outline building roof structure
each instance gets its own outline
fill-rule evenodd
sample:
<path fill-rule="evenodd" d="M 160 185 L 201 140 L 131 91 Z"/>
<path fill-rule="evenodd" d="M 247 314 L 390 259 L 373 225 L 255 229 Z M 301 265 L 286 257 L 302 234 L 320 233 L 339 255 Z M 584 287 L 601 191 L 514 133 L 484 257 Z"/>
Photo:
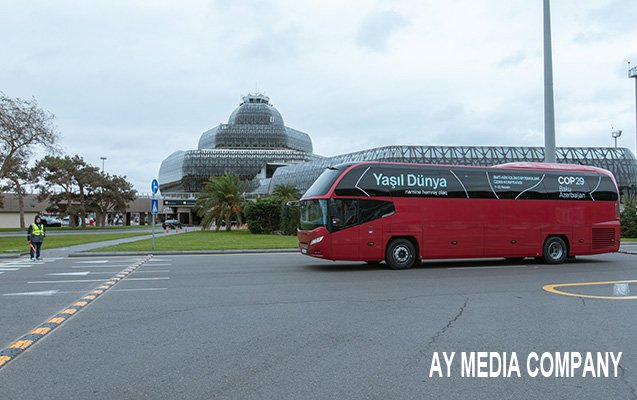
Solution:
<path fill-rule="evenodd" d="M 313 148 L 311 139 L 308 134 L 285 126 L 283 118 L 279 112 L 270 102 L 269 97 L 261 94 L 251 94 L 244 96 L 239 106 L 231 113 L 227 124 L 221 124 L 201 134 L 197 150 L 176 151 L 162 162 L 159 172 L 160 190 L 164 193 L 200 192 L 210 177 L 230 173 L 239 175 L 241 179 L 251 182 L 251 189 L 258 187 L 260 179 L 270 178 L 278 167 L 295 163 L 313 160 L 320 158 L 312 153 Z"/>

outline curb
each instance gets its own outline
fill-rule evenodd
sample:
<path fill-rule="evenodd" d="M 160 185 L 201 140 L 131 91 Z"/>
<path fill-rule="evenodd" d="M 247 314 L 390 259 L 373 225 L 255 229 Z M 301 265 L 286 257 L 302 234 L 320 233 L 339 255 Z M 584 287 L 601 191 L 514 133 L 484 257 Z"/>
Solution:
<path fill-rule="evenodd" d="M 12 253 L 10 254 L 0 254 L 0 259 L 7 259 L 18 258 L 22 255 L 18 253 Z"/>
<path fill-rule="evenodd" d="M 300 250 L 296 249 L 257 249 L 235 250 L 212 250 L 168 251 L 131 252 L 93 252 L 71 253 L 67 257 L 99 257 L 122 256 L 134 256 L 157 255 L 205 255 L 234 254 L 252 254 L 275 253 L 298 253 Z"/>

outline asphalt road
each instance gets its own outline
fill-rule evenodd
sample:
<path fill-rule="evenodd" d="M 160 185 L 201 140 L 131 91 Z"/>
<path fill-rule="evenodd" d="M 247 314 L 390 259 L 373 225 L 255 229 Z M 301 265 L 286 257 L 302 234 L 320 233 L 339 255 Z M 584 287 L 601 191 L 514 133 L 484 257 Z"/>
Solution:
<path fill-rule="evenodd" d="M 491 399 L 496 398 L 637 399 L 636 299 L 616 299 L 616 284 L 562 287 L 560 291 L 599 298 L 567 296 L 543 290 L 544 285 L 563 283 L 637 280 L 637 255 L 622 254 L 585 257 L 554 267 L 528 261 L 513 263 L 501 260 L 429 262 L 412 270 L 394 271 L 358 263 L 332 263 L 295 254 L 155 256 L 0 370 L 0 399 L 216 399 Z M 0 262 L 0 349 L 8 345 L 142 257 L 122 258 L 50 259 L 32 265 L 23 259 Z M 433 352 L 468 352 L 487 351 L 517 353 L 522 361 L 529 352 L 623 352 L 620 375 L 616 378 L 529 378 L 461 378 L 458 373 L 449 378 L 429 377 Z M 626 283 L 619 294 L 625 297 L 637 292 L 633 283 Z"/>

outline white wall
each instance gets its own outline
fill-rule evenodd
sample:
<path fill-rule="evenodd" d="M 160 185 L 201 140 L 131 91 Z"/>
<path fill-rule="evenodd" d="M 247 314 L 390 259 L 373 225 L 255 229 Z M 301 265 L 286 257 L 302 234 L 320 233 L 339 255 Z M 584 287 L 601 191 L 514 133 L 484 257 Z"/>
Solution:
<path fill-rule="evenodd" d="M 19 213 L 4 212 L 0 212 L 0 228 L 19 228 L 20 224 Z M 24 216 L 25 226 L 26 228 L 33 222 L 35 217 L 38 213 L 33 213 L 25 212 Z"/>

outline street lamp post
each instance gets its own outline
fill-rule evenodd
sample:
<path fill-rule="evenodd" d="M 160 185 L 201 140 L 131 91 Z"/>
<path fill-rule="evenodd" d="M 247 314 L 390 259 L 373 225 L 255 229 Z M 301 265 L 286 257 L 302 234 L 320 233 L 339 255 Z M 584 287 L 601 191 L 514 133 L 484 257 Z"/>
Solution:
<path fill-rule="evenodd" d="M 613 129 L 611 132 L 611 134 L 615 141 L 615 148 L 617 148 L 617 138 L 621 136 L 622 132 L 622 130 L 617 130 Z"/>
<path fill-rule="evenodd" d="M 636 155 L 637 153 L 637 67 L 630 68 L 630 62 L 628 63 L 629 69 L 629 78 L 634 78 L 635 82 L 635 92 L 636 112 Z"/>
<path fill-rule="evenodd" d="M 556 158 L 555 120 L 554 111 L 553 78 L 552 65 L 551 27 L 550 18 L 550 0 L 544 0 L 543 5 L 543 26 L 544 48 L 544 117 L 545 139 L 545 162 L 556 163 Z"/>
<path fill-rule="evenodd" d="M 106 159 L 107 161 L 107 157 L 100 157 L 100 158 L 102 161 L 102 173 L 104 173 L 104 163 Z"/>

